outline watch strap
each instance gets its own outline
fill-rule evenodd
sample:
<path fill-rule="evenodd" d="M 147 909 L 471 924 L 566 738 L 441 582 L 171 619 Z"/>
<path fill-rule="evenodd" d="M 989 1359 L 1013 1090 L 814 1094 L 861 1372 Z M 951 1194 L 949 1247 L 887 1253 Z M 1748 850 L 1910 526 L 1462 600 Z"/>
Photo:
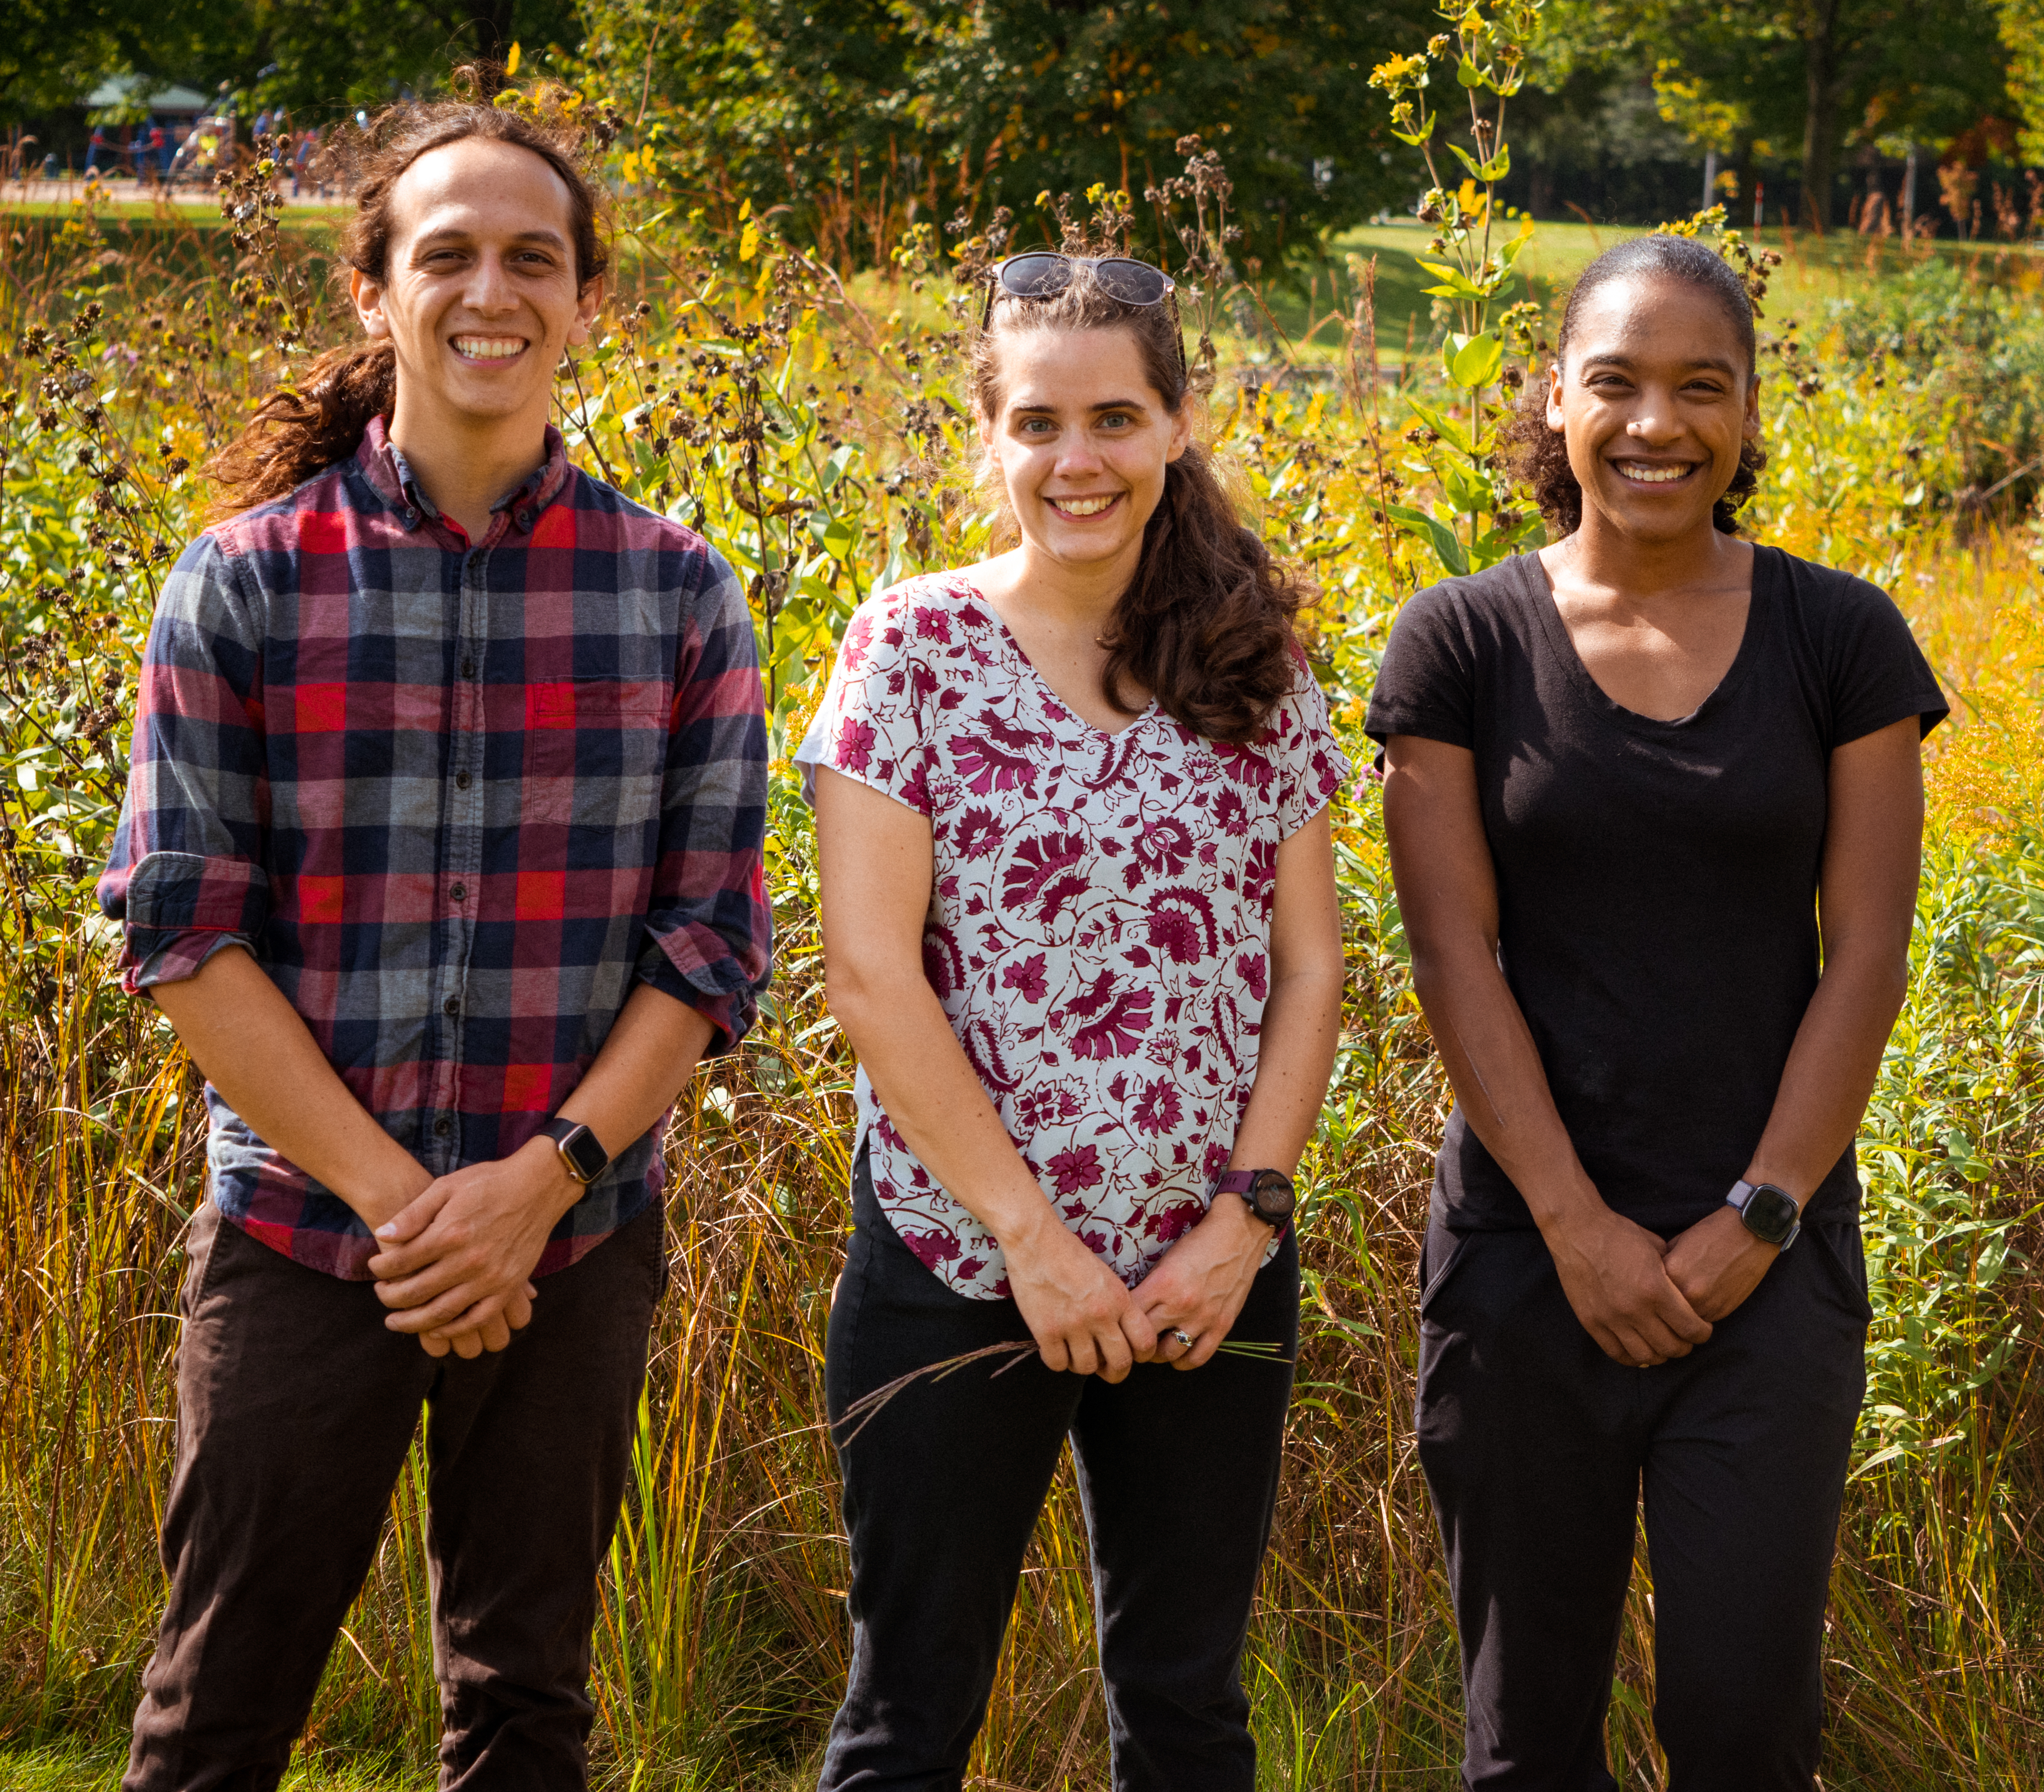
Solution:
<path fill-rule="evenodd" d="M 1226 1171 L 1216 1177 L 1212 1186 L 1214 1195 L 1229 1192 L 1242 1198 L 1254 1217 L 1274 1229 L 1274 1237 L 1281 1239 L 1291 1226 L 1291 1214 L 1280 1220 L 1259 1210 L 1254 1187 L 1258 1179 L 1267 1175 L 1281 1177 L 1289 1187 L 1291 1180 L 1281 1172 L 1261 1167 Z"/>
<path fill-rule="evenodd" d="M 1796 1214 L 1785 1236 L 1776 1242 L 1777 1249 L 1785 1252 L 1794 1244 L 1801 1230 L 1801 1205 L 1785 1191 L 1772 1184 L 1753 1184 L 1742 1178 L 1735 1181 L 1726 1199 L 1726 1204 L 1739 1213 L 1742 1222 L 1753 1229 L 1746 1217 L 1747 1209 L 1754 1197 L 1764 1187 L 1788 1202 Z"/>
<path fill-rule="evenodd" d="M 611 1159 L 593 1131 L 584 1124 L 556 1117 L 544 1122 L 537 1131 L 553 1141 L 571 1176 L 586 1186 L 594 1182 L 608 1167 Z"/>

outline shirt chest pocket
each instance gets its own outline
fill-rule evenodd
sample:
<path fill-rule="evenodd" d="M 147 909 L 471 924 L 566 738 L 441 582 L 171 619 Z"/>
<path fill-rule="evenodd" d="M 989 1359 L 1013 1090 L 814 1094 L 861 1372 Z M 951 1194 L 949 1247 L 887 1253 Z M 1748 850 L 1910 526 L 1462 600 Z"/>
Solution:
<path fill-rule="evenodd" d="M 524 821 L 613 829 L 642 826 L 657 821 L 668 741 L 669 689 L 662 683 L 584 678 L 526 686 L 521 815 Z"/>

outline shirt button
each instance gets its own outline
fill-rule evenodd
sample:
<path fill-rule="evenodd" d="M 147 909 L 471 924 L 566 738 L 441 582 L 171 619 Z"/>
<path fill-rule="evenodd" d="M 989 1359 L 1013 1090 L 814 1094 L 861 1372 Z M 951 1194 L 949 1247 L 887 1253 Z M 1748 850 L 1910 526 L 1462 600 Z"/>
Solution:
<path fill-rule="evenodd" d="M 451 1120 L 443 1116 L 434 1121 L 432 1129 L 436 1136 L 444 1138 L 451 1135 L 452 1129 Z"/>
<path fill-rule="evenodd" d="M 532 525 L 532 517 L 529 510 L 521 508 L 515 513 L 514 520 L 517 527 L 521 530 L 528 530 Z"/>
<path fill-rule="evenodd" d="M 477 671 L 476 661 L 471 658 L 464 660 L 461 663 L 460 675 L 465 679 L 472 679 L 475 678 Z"/>
<path fill-rule="evenodd" d="M 450 893 L 451 898 L 457 902 L 464 900 L 467 893 L 465 883 L 457 883 L 451 886 Z"/>
<path fill-rule="evenodd" d="M 464 771 L 458 773 L 455 778 L 457 789 L 466 790 L 471 786 L 472 781 L 471 775 Z"/>
<path fill-rule="evenodd" d="M 443 1005 L 444 1013 L 451 1017 L 458 1014 L 459 1010 L 459 1002 L 458 998 L 451 996 L 445 1000 Z"/>

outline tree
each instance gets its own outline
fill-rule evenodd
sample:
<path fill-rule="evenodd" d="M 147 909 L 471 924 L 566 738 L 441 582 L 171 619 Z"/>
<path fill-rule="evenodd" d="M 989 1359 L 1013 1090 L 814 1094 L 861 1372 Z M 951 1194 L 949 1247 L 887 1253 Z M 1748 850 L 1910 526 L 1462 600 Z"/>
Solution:
<path fill-rule="evenodd" d="M 906 222 L 1001 204 L 1027 212 L 1039 193 L 1121 187 L 1136 197 L 1176 168 L 1175 141 L 1195 133 L 1223 154 L 1234 181 L 1243 253 L 1270 264 L 1316 245 L 1320 231 L 1356 221 L 1400 190 L 1384 160 L 1391 144 L 1366 91 L 1370 68 L 1431 15 L 1422 0 L 713 0 L 664 21 L 627 0 L 591 0 L 590 52 L 616 67 L 646 62 L 670 121 L 668 167 L 686 188 L 725 202 L 790 206 L 818 235 L 875 258 Z"/>
<path fill-rule="evenodd" d="M 2001 38 L 2010 58 L 2008 79 L 2010 95 L 2023 121 L 2022 153 L 2032 161 L 2044 162 L 2044 0 L 2001 0 L 2000 20 Z"/>
<path fill-rule="evenodd" d="M 1608 72 L 1653 71 L 1666 110 L 1701 140 L 1733 139 L 1742 148 L 1797 148 L 1806 217 L 1827 225 L 1839 150 L 1852 140 L 1943 140 L 1971 125 L 2001 102 L 2004 68 L 1994 0 L 1554 0 L 1550 37 L 1542 44 L 1543 78 L 1552 82 L 1591 66 Z"/>
<path fill-rule="evenodd" d="M 253 105 L 279 106 L 309 121 L 383 102 L 402 92 L 430 91 L 456 64 L 483 56 L 501 59 L 514 41 L 531 52 L 551 44 L 572 48 L 582 36 L 572 0 L 182 0 L 169 7 L 156 0 L 101 0 L 104 52 L 110 66 L 209 90 L 223 82 Z"/>

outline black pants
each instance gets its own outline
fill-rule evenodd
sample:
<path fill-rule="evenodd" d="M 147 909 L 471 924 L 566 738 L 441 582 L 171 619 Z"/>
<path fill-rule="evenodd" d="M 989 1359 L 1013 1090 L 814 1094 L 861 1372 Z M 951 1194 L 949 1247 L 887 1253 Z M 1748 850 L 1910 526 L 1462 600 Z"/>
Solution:
<path fill-rule="evenodd" d="M 1139 1364 L 1122 1384 L 1049 1370 L 1035 1356 L 995 1376 L 982 1364 L 901 1391 L 840 1452 L 852 1567 L 851 1683 L 831 1732 L 821 1792 L 955 1792 L 986 1710 L 1025 1549 L 1069 1432 L 1074 1445 L 1093 1554 L 1097 1622 L 1116 1792 L 1251 1792 L 1255 1759 L 1239 1671 L 1256 1580 L 1271 1523 L 1291 1372 L 1288 1363 L 1220 1355 L 1194 1372 Z M 897 1376 L 992 1343 L 1030 1336 L 1012 1301 L 970 1301 L 945 1287 L 900 1241 L 877 1205 L 862 1156 L 854 1181 L 855 1229 L 828 1325 L 827 1390 L 830 1415 Z M 1257 1279 L 1231 1336 L 1276 1342 L 1286 1358 L 1296 1355 L 1299 1274 L 1291 1236 Z"/>
<path fill-rule="evenodd" d="M 1422 1336 L 1416 1419 L 1420 1453 L 1441 1524 L 1462 1645 L 1467 1727 L 1463 1777 L 1474 1792 L 1603 1792 L 1614 1786 L 1602 1738 L 1642 1491 L 1654 1594 L 1657 1733 L 1669 1760 L 1669 1792 L 1809 1792 L 1819 1759 L 1823 1619 L 1850 1443 L 1865 1389 L 1865 1278 L 1857 1225 L 1811 1226 L 1752 1294 L 1692 1355 L 1646 1371 L 1607 1359 L 1573 1314 L 1545 1243 L 1536 1232 L 1451 1232 L 1436 1222 L 1422 1253 Z"/>
<path fill-rule="evenodd" d="M 666 1275 L 661 1213 L 643 1213 L 578 1263 L 541 1279 L 531 1322 L 502 1353 L 430 1359 L 413 1337 L 388 1330 L 372 1284 L 335 1279 L 298 1265 L 224 1221 L 209 1204 L 194 1221 L 178 1364 L 179 1448 L 162 1535 L 171 1590 L 135 1724 L 126 1792 L 267 1792 L 280 1781 L 340 1627 L 367 1572 L 411 1439 L 425 1406 L 435 1662 L 443 1709 L 440 1786 L 475 1792 L 580 1792 L 593 1711 L 586 1690 L 597 1575 L 619 1510 L 651 1320 Z"/>

